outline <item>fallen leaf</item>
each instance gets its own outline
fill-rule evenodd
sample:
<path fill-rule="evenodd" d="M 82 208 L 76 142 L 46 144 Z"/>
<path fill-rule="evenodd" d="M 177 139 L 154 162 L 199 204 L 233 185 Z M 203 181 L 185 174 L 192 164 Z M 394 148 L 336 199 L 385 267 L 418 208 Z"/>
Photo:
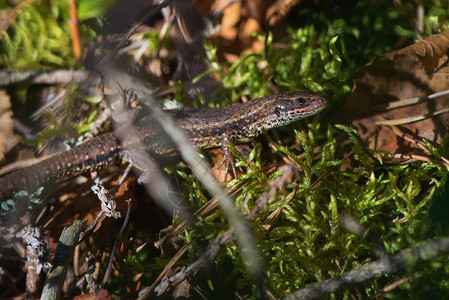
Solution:
<path fill-rule="evenodd" d="M 369 148 L 382 150 L 393 153 L 412 154 L 422 154 L 424 150 L 413 143 L 404 139 L 399 132 L 418 140 L 427 139 L 435 145 L 439 144 L 442 138 L 448 132 L 449 120 L 449 113 L 434 114 L 449 107 L 449 96 L 447 95 L 433 99 L 428 99 L 412 105 L 386 110 L 393 103 L 400 100 L 423 97 L 449 89 L 449 68 L 448 64 L 449 30 L 440 34 L 430 36 L 426 39 L 402 49 L 376 57 L 369 63 L 359 68 L 354 77 L 354 83 L 353 92 L 348 101 L 340 111 L 336 113 L 334 121 L 350 123 L 357 129 L 361 137 Z M 394 132 L 390 126 L 377 125 L 385 120 L 407 119 L 425 114 L 430 117 L 420 121 L 398 125 Z"/>

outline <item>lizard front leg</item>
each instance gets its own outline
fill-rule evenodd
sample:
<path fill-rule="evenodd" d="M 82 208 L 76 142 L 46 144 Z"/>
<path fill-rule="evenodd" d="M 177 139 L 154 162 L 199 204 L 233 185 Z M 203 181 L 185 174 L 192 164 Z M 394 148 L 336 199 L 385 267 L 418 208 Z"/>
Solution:
<path fill-rule="evenodd" d="M 227 176 L 229 171 L 229 166 L 231 166 L 234 178 L 237 178 L 232 154 L 230 150 L 230 146 L 232 143 L 230 138 L 226 133 L 222 133 L 220 138 L 221 142 L 221 147 L 223 154 L 223 158 L 218 167 L 219 169 L 225 162 L 226 164 L 225 176 L 225 180 Z"/>

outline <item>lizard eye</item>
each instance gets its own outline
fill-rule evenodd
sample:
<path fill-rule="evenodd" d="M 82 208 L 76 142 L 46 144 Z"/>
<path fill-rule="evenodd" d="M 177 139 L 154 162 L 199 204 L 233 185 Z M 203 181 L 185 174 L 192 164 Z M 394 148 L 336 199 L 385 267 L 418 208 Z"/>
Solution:
<path fill-rule="evenodd" d="M 300 106 L 304 105 L 305 101 L 305 99 L 303 98 L 297 98 L 295 99 L 296 101 L 296 105 L 302 105 Z"/>

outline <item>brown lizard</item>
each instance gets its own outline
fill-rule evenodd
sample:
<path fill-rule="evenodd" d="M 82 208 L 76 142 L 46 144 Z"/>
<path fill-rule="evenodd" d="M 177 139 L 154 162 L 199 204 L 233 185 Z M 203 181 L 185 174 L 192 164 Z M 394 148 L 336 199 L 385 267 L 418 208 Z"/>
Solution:
<path fill-rule="evenodd" d="M 320 94 L 306 91 L 300 92 L 290 92 L 263 97 L 247 102 L 219 108 L 186 108 L 167 111 L 176 121 L 179 126 L 187 135 L 193 145 L 200 149 L 212 148 L 221 146 L 224 152 L 224 160 L 229 157 L 228 150 L 230 145 L 248 142 L 263 133 L 273 128 L 287 125 L 298 120 L 315 114 L 323 109 L 326 105 L 326 99 Z M 71 175 L 100 169 L 110 165 L 121 159 L 125 151 L 134 142 L 121 143 L 118 136 L 123 136 L 123 132 L 109 132 L 92 139 L 72 149 L 52 156 L 34 165 L 16 171 L 0 178 L 0 215 L 15 209 L 15 199 L 25 197 L 31 199 L 38 198 L 41 191 L 52 183 L 60 179 Z M 145 117 L 140 119 L 135 123 L 137 136 L 136 141 L 143 146 L 154 159 L 163 159 L 176 156 L 177 150 L 174 144 L 168 138 L 162 138 L 160 125 L 150 117 Z"/>

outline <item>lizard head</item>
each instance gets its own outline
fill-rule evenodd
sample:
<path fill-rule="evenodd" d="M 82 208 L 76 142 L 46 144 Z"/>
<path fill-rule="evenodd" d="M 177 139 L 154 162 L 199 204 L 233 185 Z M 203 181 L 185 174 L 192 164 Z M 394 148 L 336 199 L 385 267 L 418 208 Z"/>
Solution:
<path fill-rule="evenodd" d="M 254 120 L 250 125 L 245 133 L 248 136 L 254 137 L 270 129 L 287 125 L 292 123 L 298 120 L 315 114 L 324 109 L 328 101 L 320 94 L 309 91 L 301 91 L 299 92 L 289 92 L 265 97 L 247 102 L 247 105 L 252 107 L 250 111 L 254 111 L 254 115 L 250 118 Z M 243 110 L 241 114 L 245 113 Z"/>
<path fill-rule="evenodd" d="M 273 101 L 271 104 L 271 109 L 273 109 L 273 115 L 275 115 L 279 126 L 283 126 L 289 124 L 298 120 L 315 114 L 324 109 L 327 103 L 326 99 L 320 94 L 309 91 L 302 91 L 300 92 L 289 92 L 273 96 Z"/>

